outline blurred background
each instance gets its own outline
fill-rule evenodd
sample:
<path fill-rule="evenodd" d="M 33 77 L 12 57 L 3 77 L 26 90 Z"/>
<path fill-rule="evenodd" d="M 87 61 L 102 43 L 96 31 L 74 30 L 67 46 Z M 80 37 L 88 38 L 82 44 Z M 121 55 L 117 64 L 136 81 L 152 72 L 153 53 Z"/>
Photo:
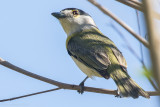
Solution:
<path fill-rule="evenodd" d="M 0 57 L 10 62 L 15 65 L 20 67 L 24 69 L 51 79 L 66 83 L 74 84 L 78 84 L 87 76 L 82 73 L 72 60 L 68 54 L 66 50 L 65 42 L 67 37 L 60 24 L 57 19 L 50 15 L 53 12 L 57 12 L 65 8 L 72 7 L 81 9 L 90 14 L 94 20 L 101 32 L 110 38 L 117 46 L 121 51 L 126 59 L 128 64 L 128 70 L 129 74 L 144 90 L 149 91 L 154 91 L 153 87 L 152 87 L 147 79 L 143 73 L 142 65 L 135 57 L 126 47 L 126 43 L 114 29 L 110 25 L 112 22 L 119 29 L 126 38 L 138 55 L 141 58 L 140 47 L 140 43 L 136 39 L 120 26 L 110 18 L 106 16 L 99 10 L 87 1 L 85 0 L 42 0 L 1 0 L 0 3 Z M 51 107 L 55 106 L 62 107 L 81 107 L 90 106 L 94 107 L 101 106 L 105 107 L 109 106 L 116 107 L 118 106 L 123 107 L 142 107 L 158 107 L 157 100 L 156 96 L 151 97 L 149 100 L 141 97 L 139 99 L 125 98 L 117 98 L 112 95 L 92 93 L 86 91 L 82 96 L 75 91 L 69 90 L 65 90 L 61 89 L 61 90 L 39 95 L 29 97 L 8 102 L 0 103 L 0 107 L 46 107 Z M 49 89 L 55 88 L 55 86 L 34 79 L 23 75 L 2 66 L 0 66 L 0 99 L 3 99 L 32 93 Z M 135 10 L 116 1 L 110 0 L 96 0 L 115 14 L 122 20 L 128 24 L 136 33 L 139 33 L 138 28 L 136 12 Z M 86 86 L 109 89 L 118 89 L 112 79 L 106 80 L 102 78 L 95 78 L 93 80 L 89 78 L 85 84 Z M 144 24 L 143 14 L 139 12 L 139 17 L 141 30 L 140 32 L 143 37 L 146 35 Z M 150 61 L 148 57 L 148 52 L 143 46 L 144 61 L 148 68 L 150 68 Z"/>

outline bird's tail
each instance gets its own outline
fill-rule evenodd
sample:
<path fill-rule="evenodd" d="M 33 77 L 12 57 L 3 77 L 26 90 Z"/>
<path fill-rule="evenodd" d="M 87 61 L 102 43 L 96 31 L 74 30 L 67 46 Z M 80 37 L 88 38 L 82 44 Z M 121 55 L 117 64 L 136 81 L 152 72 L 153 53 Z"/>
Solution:
<path fill-rule="evenodd" d="M 122 97 L 130 97 L 128 96 L 135 98 L 139 98 L 137 97 L 142 96 L 146 98 L 150 98 L 149 94 L 142 89 L 138 84 L 131 79 L 129 75 L 121 70 L 118 70 L 111 73 L 111 78 L 114 80 L 118 87 L 119 95 Z"/>

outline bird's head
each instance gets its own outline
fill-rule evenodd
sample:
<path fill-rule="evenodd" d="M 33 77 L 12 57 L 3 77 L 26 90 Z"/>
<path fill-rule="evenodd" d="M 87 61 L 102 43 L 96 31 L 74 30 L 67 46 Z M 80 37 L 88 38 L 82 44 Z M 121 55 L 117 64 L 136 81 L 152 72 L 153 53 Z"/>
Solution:
<path fill-rule="evenodd" d="M 75 8 L 67 8 L 60 11 L 61 12 L 56 12 L 52 13 L 53 16 L 57 18 L 60 22 L 64 30 L 67 34 L 68 36 L 74 33 L 85 29 L 89 29 L 95 27 L 96 27 L 96 25 L 91 16 L 85 12 L 79 9 Z"/>

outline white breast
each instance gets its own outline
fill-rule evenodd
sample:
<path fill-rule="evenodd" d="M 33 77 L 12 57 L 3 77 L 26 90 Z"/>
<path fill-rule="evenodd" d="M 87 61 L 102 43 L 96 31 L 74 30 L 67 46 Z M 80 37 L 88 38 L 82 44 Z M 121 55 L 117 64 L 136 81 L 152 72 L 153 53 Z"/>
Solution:
<path fill-rule="evenodd" d="M 93 76 L 94 76 L 102 77 L 98 72 L 93 69 L 90 68 L 85 65 L 73 57 L 71 56 L 74 61 L 78 67 L 79 67 L 81 71 L 87 75 L 88 77 L 93 78 Z"/>

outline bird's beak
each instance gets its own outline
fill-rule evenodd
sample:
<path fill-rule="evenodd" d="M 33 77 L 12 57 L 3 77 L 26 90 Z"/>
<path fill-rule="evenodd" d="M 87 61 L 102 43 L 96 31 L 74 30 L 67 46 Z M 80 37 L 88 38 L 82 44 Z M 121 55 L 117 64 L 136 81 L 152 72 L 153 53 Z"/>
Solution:
<path fill-rule="evenodd" d="M 66 14 L 64 14 L 60 12 L 54 12 L 52 13 L 50 14 L 58 19 L 67 17 L 64 15 Z"/>

